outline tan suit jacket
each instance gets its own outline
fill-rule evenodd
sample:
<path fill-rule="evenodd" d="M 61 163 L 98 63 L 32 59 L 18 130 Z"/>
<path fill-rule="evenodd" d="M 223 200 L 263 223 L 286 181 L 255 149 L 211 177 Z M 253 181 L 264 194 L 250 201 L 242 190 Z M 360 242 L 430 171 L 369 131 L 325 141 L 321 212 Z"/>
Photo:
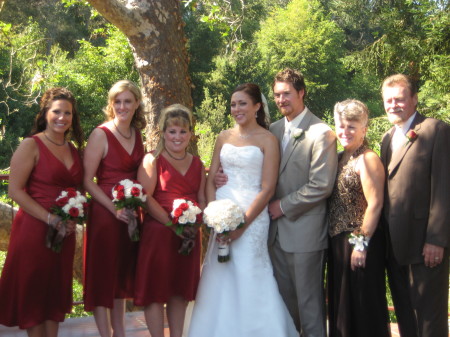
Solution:
<path fill-rule="evenodd" d="M 405 265 L 425 262 L 422 255 L 423 245 L 427 243 L 448 248 L 450 235 L 450 126 L 443 122 L 430 118 L 426 118 L 417 113 L 412 123 L 411 127 L 417 135 L 415 139 L 403 146 L 392 155 L 390 148 L 394 127 L 383 136 L 381 151 L 381 158 L 386 170 L 386 184 L 383 214 L 388 224 L 390 238 L 395 258 L 400 265 Z"/>
<path fill-rule="evenodd" d="M 331 194 L 336 176 L 337 164 L 336 138 L 334 133 L 329 127 L 306 108 L 305 115 L 297 128 L 303 129 L 303 134 L 297 139 L 291 137 L 281 158 L 278 180 L 274 199 L 280 199 L 282 209 L 285 215 L 271 222 L 269 233 L 269 245 L 273 244 L 278 232 L 281 248 L 285 251 L 291 253 L 303 253 L 327 249 L 327 237 L 328 227 L 326 223 L 326 199 Z M 270 125 L 270 131 L 277 137 L 281 144 L 284 132 L 284 118 Z"/>

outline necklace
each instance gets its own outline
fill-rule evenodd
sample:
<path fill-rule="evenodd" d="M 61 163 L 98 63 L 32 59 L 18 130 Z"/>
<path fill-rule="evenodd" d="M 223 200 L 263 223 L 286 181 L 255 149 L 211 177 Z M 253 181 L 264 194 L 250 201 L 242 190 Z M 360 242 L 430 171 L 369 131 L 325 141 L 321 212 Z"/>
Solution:
<path fill-rule="evenodd" d="M 252 133 L 245 135 L 244 135 L 240 133 L 239 132 L 239 137 L 242 139 L 247 139 L 251 137 L 252 135 Z"/>
<path fill-rule="evenodd" d="M 130 134 L 129 136 L 125 136 L 119 129 L 116 124 L 114 119 L 113 118 L 113 123 L 117 132 L 124 138 L 129 140 L 130 138 L 131 140 L 132 132 L 130 127 Z"/>
<path fill-rule="evenodd" d="M 43 133 L 46 139 L 53 144 L 59 146 L 64 146 L 66 143 L 65 139 L 64 142 L 61 144 L 54 141 L 49 137 L 47 136 L 45 131 L 43 131 Z"/>
<path fill-rule="evenodd" d="M 187 155 L 187 151 L 185 151 L 185 155 L 184 153 L 183 157 L 179 158 L 176 157 L 171 154 L 167 149 L 166 147 L 165 149 L 167 153 L 172 159 L 177 160 L 181 160 L 185 159 Z"/>
<path fill-rule="evenodd" d="M 254 130 L 250 130 L 252 131 L 247 134 L 242 134 L 239 130 L 239 129 L 237 130 L 239 138 L 246 140 L 244 139 L 249 139 L 255 132 Z"/>

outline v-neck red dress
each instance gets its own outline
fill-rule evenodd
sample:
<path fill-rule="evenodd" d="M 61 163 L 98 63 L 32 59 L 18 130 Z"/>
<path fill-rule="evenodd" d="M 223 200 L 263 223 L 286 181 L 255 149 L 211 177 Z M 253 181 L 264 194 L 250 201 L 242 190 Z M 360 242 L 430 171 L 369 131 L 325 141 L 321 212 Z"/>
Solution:
<path fill-rule="evenodd" d="M 100 306 L 112 308 L 114 299 L 133 298 L 134 278 L 138 244 L 130 240 L 127 229 L 127 224 L 119 220 L 108 210 L 92 199 L 87 224 L 87 234 L 85 240 L 85 258 L 84 303 L 86 311 L 93 311 L 95 307 Z M 138 168 L 144 155 L 144 149 L 141 137 L 139 132 L 135 132 L 136 136 L 134 148 L 131 154 L 127 152 L 109 129 L 105 127 L 98 127 L 105 132 L 108 143 L 108 154 L 101 160 L 96 174 L 98 186 L 112 199 L 112 189 L 115 184 L 124 179 L 136 179 Z"/>
<path fill-rule="evenodd" d="M 73 263 L 75 244 L 75 235 L 71 235 L 65 238 L 61 252 L 57 254 L 45 246 L 45 241 L 48 225 L 25 212 L 21 207 L 13 220 L 8 251 L 0 282 L 0 324 L 8 326 L 18 326 L 22 329 L 26 329 L 42 323 L 47 320 L 58 322 L 64 321 L 65 314 L 71 312 L 72 304 L 72 285 Z M 33 136 L 39 150 L 39 159 L 32 171 L 25 187 L 26 192 L 45 209 L 50 210 L 62 190 L 69 187 L 80 189 L 83 177 L 82 165 L 78 152 L 73 145 L 69 143 L 74 163 L 69 170 L 44 144 L 37 136 Z"/>
<path fill-rule="evenodd" d="M 187 301 L 193 301 L 195 297 L 200 276 L 201 234 L 197 235 L 195 246 L 189 255 L 185 256 L 178 253 L 182 240 L 170 229 L 147 214 L 144 220 L 140 244 L 136 277 L 135 296 L 134 303 L 139 306 L 146 306 L 152 303 L 167 303 L 170 297 L 181 296 Z M 203 163 L 195 155 L 188 170 L 184 176 L 174 168 L 161 154 L 157 160 L 157 171 L 158 179 L 153 196 L 168 213 L 172 211 L 173 200 L 180 198 L 188 198 L 198 202 L 197 197 L 201 182 Z"/>

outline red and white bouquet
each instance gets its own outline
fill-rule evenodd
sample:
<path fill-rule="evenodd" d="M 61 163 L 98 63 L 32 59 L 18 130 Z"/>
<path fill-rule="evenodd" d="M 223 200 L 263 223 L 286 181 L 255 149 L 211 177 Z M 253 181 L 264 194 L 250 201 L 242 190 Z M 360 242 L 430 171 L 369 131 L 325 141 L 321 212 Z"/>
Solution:
<path fill-rule="evenodd" d="M 125 208 L 128 213 L 128 231 L 131 241 L 139 241 L 140 235 L 137 220 L 135 215 L 135 211 L 140 207 L 145 207 L 146 193 L 141 184 L 137 181 L 128 179 L 124 179 L 114 186 L 112 190 L 113 202 L 117 210 Z"/>
<path fill-rule="evenodd" d="M 210 202 L 204 210 L 204 221 L 208 227 L 212 228 L 216 234 L 228 235 L 232 231 L 241 228 L 245 222 L 244 213 L 242 209 L 230 199 L 222 199 Z M 228 240 L 220 240 L 218 244 L 218 262 L 226 262 L 230 260 L 230 248 Z"/>
<path fill-rule="evenodd" d="M 51 207 L 52 213 L 59 216 L 62 222 L 58 229 L 52 226 L 49 227 L 46 238 L 46 246 L 54 251 L 59 253 L 62 248 L 63 240 L 67 232 L 67 221 L 70 220 L 77 224 L 83 223 L 86 218 L 86 214 L 88 203 L 87 198 L 77 190 L 73 188 L 65 188 L 56 199 L 56 205 Z"/>
<path fill-rule="evenodd" d="M 196 202 L 188 199 L 175 199 L 173 203 L 173 208 L 170 214 L 171 220 L 165 226 L 175 226 L 175 233 L 178 235 L 183 237 L 183 241 L 179 251 L 180 254 L 187 255 L 191 252 L 195 245 L 195 240 L 197 231 L 196 227 L 200 227 L 202 220 L 202 211 Z"/>

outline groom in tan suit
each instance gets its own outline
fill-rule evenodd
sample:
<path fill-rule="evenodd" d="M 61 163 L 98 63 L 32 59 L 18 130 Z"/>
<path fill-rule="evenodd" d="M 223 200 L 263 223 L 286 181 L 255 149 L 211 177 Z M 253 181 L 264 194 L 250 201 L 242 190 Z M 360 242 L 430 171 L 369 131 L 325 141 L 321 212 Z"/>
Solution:
<path fill-rule="evenodd" d="M 273 88 L 275 102 L 284 117 L 270 126 L 270 130 L 279 140 L 282 154 L 277 185 L 274 199 L 269 205 L 269 213 L 272 220 L 269 231 L 269 249 L 279 290 L 302 337 L 326 337 L 324 287 L 324 265 L 325 251 L 327 247 L 326 200 L 332 191 L 337 169 L 336 135 L 325 123 L 314 115 L 304 104 L 306 89 L 303 74 L 291 69 L 285 69 L 275 76 Z"/>
<path fill-rule="evenodd" d="M 398 74 L 389 77 L 383 82 L 382 91 L 384 105 L 388 118 L 395 126 L 384 135 L 382 142 L 381 157 L 386 170 L 386 183 L 383 216 L 383 224 L 387 230 L 389 251 L 387 268 L 390 286 L 400 331 L 402 337 L 448 337 L 448 327 L 449 259 L 448 251 L 450 235 L 450 126 L 444 122 L 422 116 L 416 110 L 418 100 L 416 87 L 409 77 Z"/>

